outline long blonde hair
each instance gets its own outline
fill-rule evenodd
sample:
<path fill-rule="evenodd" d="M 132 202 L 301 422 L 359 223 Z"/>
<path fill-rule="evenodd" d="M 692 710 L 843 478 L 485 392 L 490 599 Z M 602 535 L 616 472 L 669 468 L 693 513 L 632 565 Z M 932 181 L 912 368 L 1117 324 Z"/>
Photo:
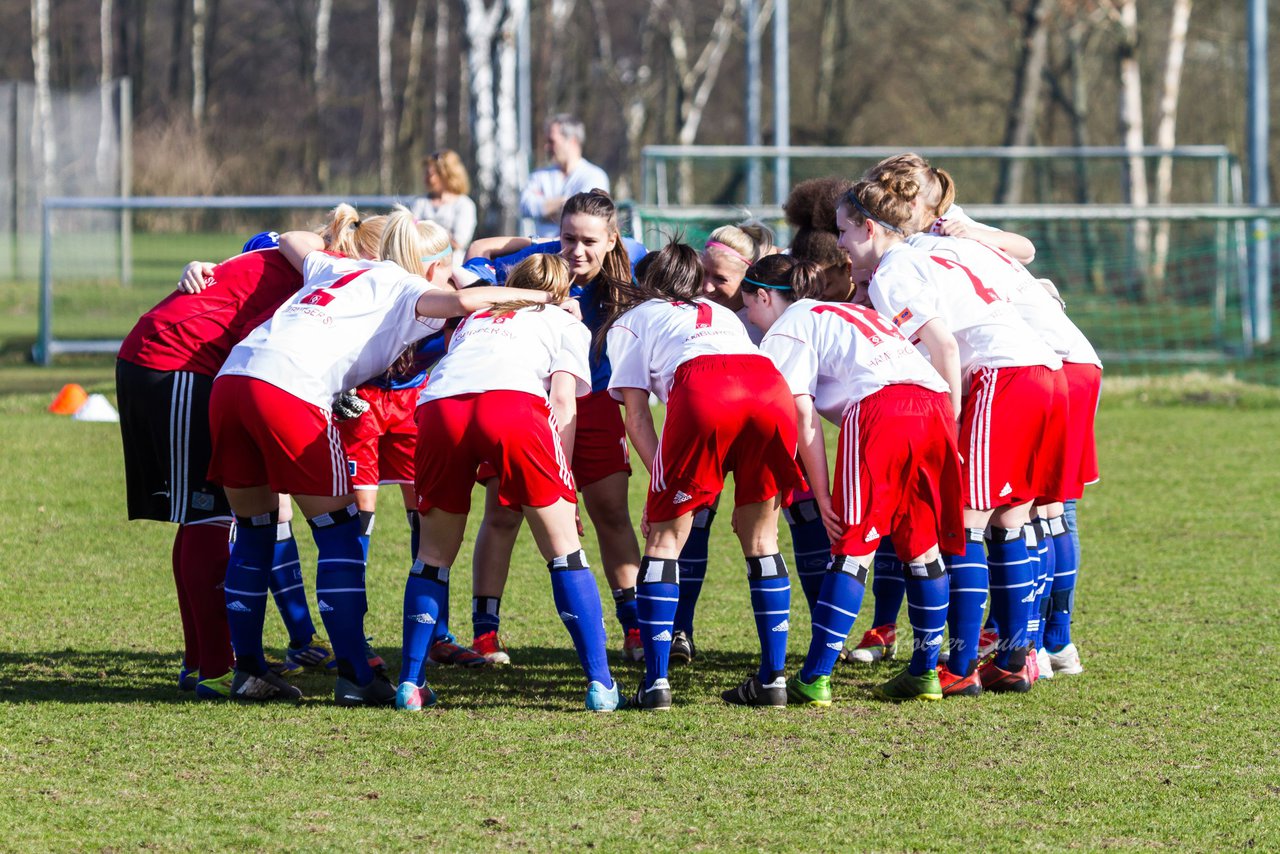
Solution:
<path fill-rule="evenodd" d="M 323 239 L 327 249 L 347 257 L 364 259 L 377 258 L 386 220 L 386 216 L 376 216 L 362 219 L 360 213 L 352 206 L 343 202 L 330 211 L 328 221 L 316 231 Z"/>
<path fill-rule="evenodd" d="M 542 253 L 532 255 L 519 262 L 508 274 L 506 284 L 509 287 L 544 291 L 553 294 L 555 303 L 563 302 L 568 296 L 572 281 L 568 263 L 557 254 Z M 494 305 L 491 310 L 495 312 L 508 312 L 531 306 L 541 310 L 548 304 L 525 300 L 513 300 Z"/>
<path fill-rule="evenodd" d="M 377 255 L 380 259 L 393 261 L 410 273 L 426 277 L 429 265 L 438 262 L 451 267 L 452 250 L 448 232 L 435 222 L 425 220 L 419 221 L 403 205 L 396 205 L 386 221 Z"/>

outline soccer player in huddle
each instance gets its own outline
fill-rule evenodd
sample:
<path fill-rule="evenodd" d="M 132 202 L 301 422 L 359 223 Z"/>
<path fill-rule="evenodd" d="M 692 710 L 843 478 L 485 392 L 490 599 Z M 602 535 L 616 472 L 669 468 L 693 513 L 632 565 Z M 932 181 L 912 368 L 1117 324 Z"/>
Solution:
<path fill-rule="evenodd" d="M 502 506 L 525 516 L 550 572 L 555 605 L 575 645 L 587 680 L 586 709 L 611 712 L 621 704 L 621 694 L 608 668 L 600 597 L 575 527 L 576 492 L 569 463 L 574 451 L 578 396 L 590 393 L 589 331 L 567 311 L 515 298 L 466 318 L 452 334 L 448 353 L 435 367 L 421 394 L 417 417 L 419 438 L 415 469 L 419 511 L 422 515 L 422 542 L 407 582 L 404 604 L 404 645 L 397 707 L 414 712 L 434 703 L 436 695 L 426 686 L 422 670 L 445 582 L 463 539 L 476 467 L 485 462 L 494 469 L 492 482 Z M 509 275 L 508 286 L 550 293 L 554 303 L 566 300 L 570 285 L 569 266 L 559 256 L 542 254 L 523 260 Z"/>
<path fill-rule="evenodd" d="M 646 538 L 637 593 L 646 672 L 634 698 L 641 709 L 670 709 L 671 703 L 668 663 L 679 590 L 678 557 L 689 535 L 695 513 L 720 495 L 727 471 L 735 472 L 735 528 L 743 549 L 761 653 L 760 668 L 739 686 L 724 691 L 721 698 L 735 705 L 778 706 L 786 704 L 785 653 L 789 627 L 790 583 L 786 565 L 777 547 L 777 521 L 782 493 L 800 482 L 796 453 L 795 408 L 781 375 L 751 342 L 743 325 L 731 310 L 702 298 L 703 272 L 696 250 L 674 242 L 649 258 L 634 288 L 616 294 L 604 326 L 613 370 L 608 389 L 625 405 L 627 433 L 651 476 L 642 525 Z M 656 433 L 649 402 L 651 392 L 668 405 L 661 439 Z"/>
<path fill-rule="evenodd" d="M 813 613 L 811 645 L 802 670 L 788 685 L 794 702 L 828 706 L 831 701 L 830 674 L 860 611 L 867 575 L 881 539 L 891 536 L 901 558 L 910 568 L 907 580 L 908 609 L 916 641 L 908 668 L 875 690 L 877 695 L 890 700 L 943 699 L 936 667 L 950 594 L 941 552 L 963 552 L 960 465 L 954 438 L 954 416 L 947 385 L 929 363 L 888 320 L 864 305 L 815 301 L 825 286 L 818 265 L 786 256 L 772 256 L 751 267 L 742 283 L 750 318 L 767 331 L 761 347 L 778 365 L 794 396 L 798 422 L 800 455 L 832 541 L 833 558 L 825 573 Z M 829 483 L 825 446 L 820 416 L 840 426 L 834 481 Z"/>
<path fill-rule="evenodd" d="M 888 174 L 861 180 L 842 199 L 836 215 L 841 241 L 855 268 L 873 271 L 868 292 L 873 306 L 914 342 L 926 347 L 932 363 L 950 387 L 953 406 L 960 412 L 960 448 L 964 464 L 966 553 L 949 561 L 951 657 L 939 673 L 944 694 L 976 694 L 984 690 L 1027 691 L 1033 680 L 1032 664 L 1027 662 L 1027 626 L 1031 616 L 1035 583 L 1028 543 L 1031 503 L 1049 492 L 1059 464 L 1062 424 L 1055 408 L 1055 372 L 1061 368 L 1061 359 L 1019 316 L 1002 281 L 980 279 L 955 257 L 910 245 L 907 239 L 915 215 L 911 204 L 920 191 L 917 182 Z M 978 642 L 988 588 L 994 620 L 1006 633 L 992 658 L 978 667 Z"/>
<path fill-rule="evenodd" d="M 298 699 L 300 693 L 269 670 L 262 651 L 262 627 L 267 583 L 262 568 L 269 564 L 277 519 L 277 492 L 292 495 L 306 516 L 319 552 L 316 583 L 318 606 L 333 645 L 338 671 L 334 699 L 341 705 L 383 705 L 394 701 L 395 689 L 367 662 L 363 629 L 365 560 L 346 456 L 334 426 L 330 406 L 337 395 L 385 371 L 402 351 L 441 326 L 445 317 L 465 314 L 512 297 L 546 301 L 546 292 L 511 293 L 496 288 L 454 293 L 449 283 L 451 268 L 437 259 L 449 236 L 434 223 L 419 223 L 400 207 L 388 219 L 379 246 L 379 261 L 364 261 L 327 254 L 319 237 L 300 231 L 281 236 L 281 252 L 303 275 L 303 288 L 233 348 L 214 381 L 209 410 L 213 442 L 209 478 L 224 487 L 239 530 L 226 572 L 226 607 L 237 664 L 231 693 L 261 699 Z"/>

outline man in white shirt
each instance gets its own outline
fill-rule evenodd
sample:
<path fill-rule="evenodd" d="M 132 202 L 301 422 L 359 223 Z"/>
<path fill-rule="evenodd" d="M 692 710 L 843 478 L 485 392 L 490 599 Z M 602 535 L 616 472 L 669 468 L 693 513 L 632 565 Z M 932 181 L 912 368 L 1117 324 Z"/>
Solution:
<path fill-rule="evenodd" d="M 603 169 L 582 157 L 585 127 L 581 120 L 571 114 L 563 113 L 551 117 L 547 123 L 546 150 L 553 163 L 533 172 L 520 200 L 520 216 L 534 220 L 534 234 L 539 237 L 552 237 L 559 234 L 561 209 L 566 199 L 574 194 L 599 188 L 608 192 L 610 188 L 609 178 Z"/>

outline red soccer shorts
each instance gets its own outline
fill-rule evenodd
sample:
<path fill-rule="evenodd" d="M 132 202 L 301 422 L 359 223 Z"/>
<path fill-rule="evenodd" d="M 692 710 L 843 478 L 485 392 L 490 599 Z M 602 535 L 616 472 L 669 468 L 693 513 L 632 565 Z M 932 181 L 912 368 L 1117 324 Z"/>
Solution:
<path fill-rule="evenodd" d="M 953 413 L 948 396 L 916 385 L 898 384 L 883 388 L 848 408 L 842 421 L 833 484 L 833 505 L 846 524 L 845 532 L 832 546 L 832 554 L 858 556 L 874 553 L 882 537 L 890 536 L 899 558 L 906 562 L 937 546 L 951 555 L 964 553 L 962 469 L 956 445 Z"/>
<path fill-rule="evenodd" d="M 264 381 L 239 375 L 227 375 L 215 379 L 210 400 L 210 417 L 213 445 L 208 478 L 224 487 L 239 488 L 268 485 L 273 491 L 298 495 L 340 496 L 352 493 L 347 461 L 338 432 L 332 423 L 329 412 L 304 401 Z"/>
<path fill-rule="evenodd" d="M 1096 455 L 1094 425 L 1102 381 L 1102 368 L 1093 364 L 1064 363 L 1063 371 L 1067 378 L 1069 402 L 1068 425 L 1064 467 L 1066 473 L 1065 500 L 1079 499 L 1083 494 L 1084 486 L 1098 481 L 1099 473 Z"/>
<path fill-rule="evenodd" d="M 1066 462 L 1070 421 L 1068 375 L 1062 370 L 1052 371 L 1053 395 L 1051 400 L 1048 427 L 1040 442 L 1040 451 L 1037 457 L 1037 475 L 1040 489 L 1035 504 L 1040 505 L 1063 501 L 1069 484 L 1075 477 L 1067 470 Z"/>
<path fill-rule="evenodd" d="M 414 416 L 420 388 L 387 389 L 370 385 L 357 388 L 357 395 L 369 404 L 369 409 L 358 418 L 336 422 L 348 457 L 352 479 L 356 489 L 376 489 L 380 483 L 412 484 L 414 480 L 414 459 L 417 431 Z"/>
<path fill-rule="evenodd" d="M 988 510 L 1032 501 L 1043 494 L 1045 466 L 1057 465 L 1061 446 L 1045 439 L 1054 436 L 1052 417 L 1054 389 L 1053 371 L 1043 366 L 1006 368 L 978 368 L 972 375 L 969 394 L 963 399 L 959 447 L 962 455 L 966 507 L 978 510 Z"/>
<path fill-rule="evenodd" d="M 629 450 L 619 404 L 605 390 L 577 398 L 577 420 L 571 466 L 575 483 L 581 488 L 620 472 L 630 475 Z M 475 476 L 476 482 L 482 483 L 497 475 L 494 467 L 487 462 L 481 464 Z"/>
<path fill-rule="evenodd" d="M 468 513 L 478 465 L 486 461 L 497 471 L 499 501 L 510 508 L 549 506 L 559 499 L 576 502 L 573 477 L 557 435 L 554 416 L 546 400 L 528 393 L 508 390 L 497 390 L 428 401 L 417 408 L 418 443 L 415 458 L 415 483 L 419 513 L 427 513 L 433 506 L 450 513 Z"/>
<path fill-rule="evenodd" d="M 646 505 L 649 522 L 667 521 L 710 505 L 723 488 L 725 472 L 735 472 L 735 507 L 768 500 L 797 485 L 802 479 L 795 458 L 798 441 L 794 399 L 783 378 L 767 357 L 754 355 L 700 356 L 681 365 L 676 371 Z"/>

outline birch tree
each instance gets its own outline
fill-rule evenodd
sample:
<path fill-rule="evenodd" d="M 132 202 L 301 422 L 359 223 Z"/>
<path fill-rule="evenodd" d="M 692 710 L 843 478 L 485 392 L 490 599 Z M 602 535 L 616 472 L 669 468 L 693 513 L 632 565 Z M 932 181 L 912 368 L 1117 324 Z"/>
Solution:
<path fill-rule="evenodd" d="M 35 112 L 36 120 L 32 125 L 32 150 L 40 153 L 41 172 L 39 185 L 42 200 L 54 194 L 54 174 L 57 152 L 52 115 L 52 98 L 50 73 L 49 0 L 32 0 L 32 47 L 35 88 Z"/>
<path fill-rule="evenodd" d="M 326 142 L 326 123 L 328 99 L 328 73 L 332 0 L 318 0 L 315 21 L 314 64 L 311 79 L 313 103 L 312 110 L 312 124 L 314 129 L 309 147 L 314 151 L 314 172 L 319 186 L 323 188 L 329 183 L 330 171 Z"/>
<path fill-rule="evenodd" d="M 395 138 L 395 121 L 393 87 L 391 76 L 392 58 L 392 38 L 394 31 L 394 11 L 393 0 L 378 0 L 377 11 L 377 42 L 378 64 L 380 132 L 379 182 L 381 193 L 391 194 L 394 174 Z"/>
<path fill-rule="evenodd" d="M 1187 35 L 1193 0 L 1174 0 L 1156 136 L 1156 146 L 1170 150 L 1176 143 L 1176 121 Z M 1154 240 L 1152 274 L 1153 287 L 1158 295 L 1163 294 L 1170 246 L 1170 223 L 1166 219 L 1158 225 Z M 1158 159 L 1155 192 L 1157 205 L 1168 204 L 1171 198 L 1173 161 L 1169 155 L 1163 155 Z"/>
<path fill-rule="evenodd" d="M 467 37 L 466 63 L 469 80 L 472 136 L 474 143 L 476 184 L 479 188 L 476 200 L 478 208 L 484 212 L 489 224 L 493 224 L 499 179 L 497 128 L 493 55 L 494 43 L 507 8 L 507 0 L 465 0 L 465 29 Z"/>
<path fill-rule="evenodd" d="M 1120 108 L 1119 121 L 1123 147 L 1128 151 L 1125 186 L 1127 202 L 1136 207 L 1143 207 L 1150 204 L 1145 161 L 1141 153 L 1144 142 L 1144 126 L 1140 71 L 1138 57 L 1139 40 L 1137 10 L 1137 0 L 1113 0 L 1109 11 L 1119 30 L 1118 60 L 1120 91 Z M 1154 297 L 1148 290 L 1147 266 L 1151 258 L 1151 224 L 1149 220 L 1135 220 L 1132 227 L 1133 273 L 1135 290 L 1147 297 Z"/>
<path fill-rule="evenodd" d="M 497 190 L 496 197 L 501 231 L 513 234 L 517 226 L 517 216 L 520 193 L 527 178 L 519 145 L 517 76 L 518 72 L 518 60 L 516 46 L 517 34 L 525 16 L 529 13 L 528 0 L 507 0 L 508 11 L 503 20 L 497 45 L 498 86 L 494 94 L 495 102 L 498 160 Z"/>
<path fill-rule="evenodd" d="M 112 120 L 113 111 L 112 94 L 113 62 L 113 0 L 101 0 L 99 28 L 100 44 L 100 63 L 99 86 L 100 114 L 98 141 L 95 162 L 95 170 L 100 184 L 105 186 L 107 176 L 111 166 L 110 158 L 116 142 L 115 126 Z"/>
<path fill-rule="evenodd" d="M 446 147 L 448 138 L 448 84 L 450 65 L 449 59 L 450 11 L 451 3 L 444 0 L 436 3 L 436 24 L 434 38 L 434 70 L 433 103 L 433 147 L 438 150 Z"/>
<path fill-rule="evenodd" d="M 203 125 L 207 97 L 205 63 L 206 59 L 205 48 L 208 20 L 208 7 L 207 0 L 192 0 L 192 28 L 191 51 L 192 91 L 191 113 L 194 126 L 198 131 Z"/>
<path fill-rule="evenodd" d="M 419 91 L 423 59 L 426 22 L 427 0 L 417 0 L 410 30 L 409 51 L 401 112 L 399 123 L 398 144 L 401 150 L 407 149 L 417 136 L 420 97 Z M 440 85 L 444 86 L 444 81 L 440 80 Z"/>

